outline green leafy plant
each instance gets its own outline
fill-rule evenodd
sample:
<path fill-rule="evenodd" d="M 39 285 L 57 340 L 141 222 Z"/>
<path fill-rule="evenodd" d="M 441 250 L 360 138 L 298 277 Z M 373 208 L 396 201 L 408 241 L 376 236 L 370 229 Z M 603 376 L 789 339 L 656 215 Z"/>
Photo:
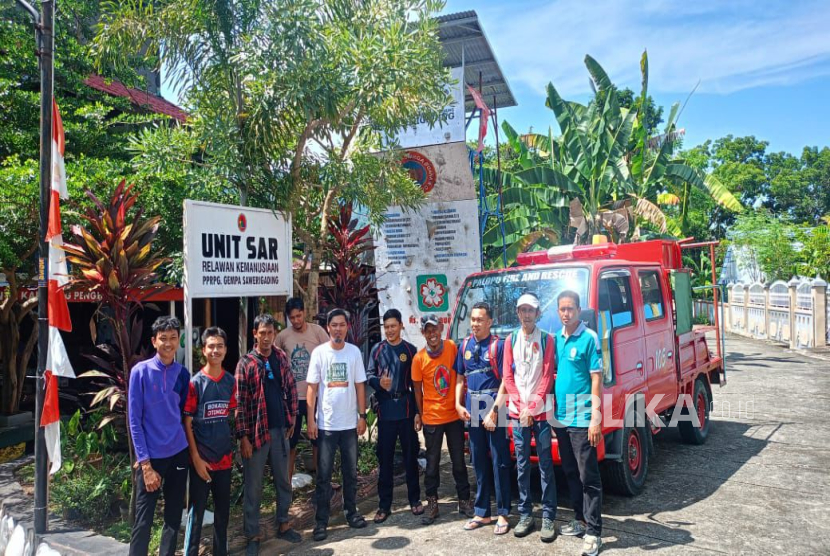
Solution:
<path fill-rule="evenodd" d="M 52 503 L 68 518 L 91 526 L 100 527 L 119 516 L 120 507 L 129 497 L 130 472 L 129 459 L 123 452 L 115 451 L 119 444 L 115 428 L 110 424 L 101 424 L 104 418 L 103 411 L 95 411 L 85 416 L 78 410 L 69 421 L 61 423 L 61 449 L 64 462 L 54 479 L 50 490 Z"/>
<path fill-rule="evenodd" d="M 378 304 L 375 274 L 363 262 L 365 254 L 375 248 L 371 241 L 370 225 L 359 227 L 358 219 L 352 217 L 352 207 L 350 202 L 341 206 L 338 217 L 329 222 L 328 230 L 330 239 L 327 245 L 326 259 L 332 270 L 334 284 L 323 289 L 324 307 L 328 310 L 336 307 L 347 310 L 350 314 L 349 340 L 360 348 L 367 341 L 370 328 L 378 323 L 369 317 Z"/>
<path fill-rule="evenodd" d="M 715 202 L 731 211 L 741 211 L 741 203 L 713 176 L 704 174 L 672 151 L 678 137 L 676 123 L 680 104 L 672 106 L 662 134 L 651 137 L 650 130 L 655 118 L 648 102 L 648 59 L 645 52 L 641 59 L 642 93 L 625 107 L 619 91 L 599 63 L 588 55 L 585 61 L 595 93 L 587 105 L 563 99 L 552 82 L 548 85 L 546 105 L 555 115 L 561 134 L 555 138 L 551 129 L 546 135 L 530 133 L 521 135 L 506 122 L 502 126 L 513 153 L 511 166 L 499 175 L 491 169 L 486 179 L 501 186 L 505 218 L 505 233 L 508 244 L 508 265 L 515 261 L 515 255 L 534 246 L 547 246 L 574 232 L 575 243 L 589 242 L 592 235 L 603 234 L 615 241 L 630 241 L 641 237 L 641 226 L 655 233 L 680 236 L 680 229 L 668 216 L 663 207 L 679 205 L 685 201 L 668 191 L 674 184 L 684 184 L 707 193 Z M 486 247 L 500 240 L 499 224 L 494 222 L 484 234 L 483 241 Z M 497 202 L 492 193 L 495 188 L 490 186 L 491 203 Z M 492 266 L 502 266 L 497 258 Z"/>
<path fill-rule="evenodd" d="M 157 269 L 167 261 L 152 248 L 158 229 L 160 217 L 145 217 L 142 208 L 136 208 L 137 196 L 132 193 L 132 187 L 121 181 L 106 204 L 90 192 L 86 192 L 93 205 L 80 216 L 85 224 L 73 228 L 73 241 L 64 245 L 68 261 L 77 271 L 70 285 L 102 296 L 101 306 L 107 307 L 112 311 L 100 313 L 111 322 L 114 329 L 120 366 L 112 366 L 110 374 L 103 372 L 91 372 L 81 376 L 96 378 L 113 378 L 115 383 L 107 387 L 97 399 L 98 403 L 108 402 L 110 409 L 123 404 L 129 394 L 129 380 L 131 368 L 142 358 L 137 349 L 141 342 L 142 327 L 136 321 L 136 313 L 146 299 L 155 294 L 167 291 L 171 286 L 157 282 Z M 134 461 L 131 436 L 127 428 L 131 468 Z M 135 493 L 130 503 L 130 522 L 134 520 Z"/>

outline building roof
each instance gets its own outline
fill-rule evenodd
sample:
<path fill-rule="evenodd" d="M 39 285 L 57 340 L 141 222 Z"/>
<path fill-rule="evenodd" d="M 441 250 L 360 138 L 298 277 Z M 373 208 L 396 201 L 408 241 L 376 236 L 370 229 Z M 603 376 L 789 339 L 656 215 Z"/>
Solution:
<path fill-rule="evenodd" d="M 148 92 L 137 89 L 127 87 L 120 82 L 116 80 L 93 74 L 84 81 L 85 84 L 95 89 L 112 95 L 129 99 L 131 103 L 151 112 L 169 116 L 181 122 L 185 122 L 188 118 L 188 114 L 178 106 L 161 97 Z"/>
<path fill-rule="evenodd" d="M 502 108 L 516 106 L 517 102 L 497 61 L 475 11 L 471 10 L 439 16 L 437 20 L 439 24 L 439 37 L 445 53 L 444 67 L 464 67 L 464 81 L 468 85 L 478 89 L 480 77 L 482 96 L 489 107 Z M 474 107 L 473 98 L 465 88 L 465 110 L 470 113 Z M 494 95 L 496 100 L 493 104 Z"/>

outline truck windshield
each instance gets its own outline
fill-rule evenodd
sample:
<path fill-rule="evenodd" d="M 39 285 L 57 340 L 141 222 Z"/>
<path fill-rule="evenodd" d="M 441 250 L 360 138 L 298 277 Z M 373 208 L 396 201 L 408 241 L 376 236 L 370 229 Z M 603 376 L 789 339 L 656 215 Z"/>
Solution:
<path fill-rule="evenodd" d="M 470 313 L 474 304 L 481 301 L 489 303 L 493 311 L 493 321 L 492 333 L 504 337 L 520 326 L 517 314 L 515 303 L 523 293 L 530 292 L 535 293 L 540 300 L 541 317 L 538 325 L 545 331 L 553 333 L 561 328 L 557 310 L 557 296 L 564 290 L 573 290 L 579 294 L 582 307 L 587 307 L 589 272 L 587 268 L 577 267 L 563 267 L 565 268 L 527 269 L 519 269 L 468 278 L 460 297 L 450 329 L 450 338 L 458 341 L 470 335 Z"/>

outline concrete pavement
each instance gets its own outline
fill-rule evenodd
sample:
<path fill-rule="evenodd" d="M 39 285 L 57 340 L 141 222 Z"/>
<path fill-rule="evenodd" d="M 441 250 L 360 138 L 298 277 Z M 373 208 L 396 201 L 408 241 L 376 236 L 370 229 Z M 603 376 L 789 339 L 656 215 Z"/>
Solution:
<path fill-rule="evenodd" d="M 684 445 L 675 431 L 662 432 L 655 440 L 646 487 L 641 496 L 630 498 L 606 495 L 603 508 L 603 554 L 774 554 L 830 554 L 830 425 L 830 360 L 743 338 L 727 337 L 727 386 L 714 388 L 713 426 L 709 440 L 704 446 Z M 392 551 L 404 554 L 580 554 L 581 540 L 558 536 L 552 545 L 542 545 L 537 532 L 521 540 L 510 534 L 495 538 L 491 527 L 468 533 L 461 529 L 464 522 L 454 511 L 454 488 L 448 468 L 442 474 L 442 519 L 427 528 L 408 512 L 403 491 L 398 488 L 393 515 L 382 526 L 371 524 L 364 530 L 346 529 L 341 518 L 332 522 L 327 540 L 319 544 L 310 540 L 310 531 L 303 532 L 308 541 L 292 547 L 274 540 L 263 544 L 263 555 L 289 551 L 293 554 L 380 554 Z M 566 492 L 560 487 L 558 524 L 571 519 Z M 377 501 L 369 500 L 360 507 L 369 520 L 373 516 Z M 536 516 L 541 518 L 537 492 Z M 515 494 L 511 526 L 515 523 Z"/>

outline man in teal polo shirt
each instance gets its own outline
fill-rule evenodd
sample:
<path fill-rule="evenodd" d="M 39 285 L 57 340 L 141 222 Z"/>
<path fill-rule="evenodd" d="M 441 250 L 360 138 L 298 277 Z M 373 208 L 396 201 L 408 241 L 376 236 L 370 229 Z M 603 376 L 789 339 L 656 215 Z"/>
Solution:
<path fill-rule="evenodd" d="M 591 556 L 598 554 L 601 544 L 601 519 L 602 487 L 597 458 L 597 446 L 601 439 L 601 407 L 594 407 L 594 401 L 600 401 L 602 378 L 602 361 L 599 341 L 595 332 L 587 328 L 580 318 L 580 302 L 578 293 L 567 290 L 558 295 L 558 313 L 563 326 L 555 335 L 556 347 L 557 374 L 555 384 L 555 417 L 558 422 L 555 427 L 562 466 L 567 478 L 576 519 L 561 528 L 561 534 L 568 536 L 584 536 L 582 555 Z"/>

